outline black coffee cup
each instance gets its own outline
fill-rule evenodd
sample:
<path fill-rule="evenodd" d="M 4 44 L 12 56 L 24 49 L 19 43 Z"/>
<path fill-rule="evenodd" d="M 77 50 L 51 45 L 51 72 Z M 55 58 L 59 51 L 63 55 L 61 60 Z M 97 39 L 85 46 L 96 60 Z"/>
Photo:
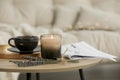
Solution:
<path fill-rule="evenodd" d="M 24 53 L 30 54 L 28 53 L 33 53 L 33 50 L 37 47 L 39 38 L 36 36 L 18 36 L 16 37 L 11 38 L 8 40 L 8 44 L 12 47 L 19 49 L 21 54 L 23 53 L 26 54 Z M 14 44 L 10 42 L 13 41 L 14 41 Z"/>

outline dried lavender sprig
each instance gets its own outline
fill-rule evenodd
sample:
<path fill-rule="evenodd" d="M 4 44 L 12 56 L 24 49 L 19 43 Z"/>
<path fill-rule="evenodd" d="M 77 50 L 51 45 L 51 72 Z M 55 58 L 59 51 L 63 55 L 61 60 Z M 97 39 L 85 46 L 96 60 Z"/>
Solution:
<path fill-rule="evenodd" d="M 15 64 L 19 67 L 23 67 L 34 66 L 44 64 L 44 61 L 40 60 L 42 61 L 10 61 L 8 62 L 13 62 Z"/>
<path fill-rule="evenodd" d="M 41 60 L 42 58 L 30 56 L 23 56 L 23 58 L 28 59 L 32 61 Z"/>
<path fill-rule="evenodd" d="M 31 66 L 35 66 L 43 64 L 43 62 L 39 61 L 25 61 L 22 65 L 18 65 L 18 67 L 26 67 Z"/>

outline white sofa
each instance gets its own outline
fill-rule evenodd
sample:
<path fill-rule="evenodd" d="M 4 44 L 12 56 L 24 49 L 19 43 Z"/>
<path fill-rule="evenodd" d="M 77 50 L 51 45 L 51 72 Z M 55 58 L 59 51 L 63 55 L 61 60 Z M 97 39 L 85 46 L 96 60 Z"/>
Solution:
<path fill-rule="evenodd" d="M 43 34 L 50 33 L 58 33 L 62 35 L 63 37 L 63 44 L 73 43 L 76 42 L 81 41 L 85 41 L 90 44 L 96 48 L 100 50 L 114 55 L 119 57 L 120 59 L 120 50 L 119 52 L 120 38 L 120 12 L 119 8 L 120 0 L 0 0 L 0 44 L 7 44 L 7 42 L 10 37 L 24 35 L 35 35 L 39 36 Z M 17 80 L 18 74 L 20 73 L 8 73 L 0 72 L 0 80 Z M 103 60 L 104 63 L 109 62 L 111 62 L 107 60 Z"/>

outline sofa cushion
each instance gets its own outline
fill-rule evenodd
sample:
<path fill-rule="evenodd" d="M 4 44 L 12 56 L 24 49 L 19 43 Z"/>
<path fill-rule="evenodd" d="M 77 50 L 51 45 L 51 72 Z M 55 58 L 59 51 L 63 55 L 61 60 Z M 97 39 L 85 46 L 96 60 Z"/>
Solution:
<path fill-rule="evenodd" d="M 46 25 L 51 25 L 53 20 L 54 13 L 54 9 L 53 0 L 39 0 L 36 13 L 35 16 L 36 14 L 36 26 L 37 26 L 44 25 L 42 26 Z M 46 27 L 47 27 L 48 26 L 46 26 Z M 50 27 L 51 26 L 49 26 L 49 27 Z"/>
<path fill-rule="evenodd" d="M 63 5 L 78 6 L 80 6 L 82 4 L 87 5 L 91 5 L 91 0 L 53 0 L 54 2 L 54 3 L 58 5 L 58 4 Z"/>
<path fill-rule="evenodd" d="M 120 30 L 120 21 L 119 23 L 120 19 L 120 16 L 116 14 L 102 11 L 91 7 L 81 6 L 82 9 L 81 10 L 80 16 L 78 22 L 77 22 L 75 27 L 73 28 L 78 29 L 85 29 L 100 30 Z"/>
<path fill-rule="evenodd" d="M 93 7 L 104 11 L 107 12 L 114 13 L 118 13 L 119 15 L 120 11 L 120 8 L 119 10 L 120 4 L 120 0 L 91 0 L 91 3 Z"/>
<path fill-rule="evenodd" d="M 66 6 L 57 6 L 55 9 L 56 15 L 55 13 L 55 18 L 54 27 L 63 29 L 64 30 L 71 30 L 72 28 L 72 24 L 73 26 L 75 19 L 76 21 L 77 14 L 79 10 Z"/>
<path fill-rule="evenodd" d="M 54 1 L 50 0 L 1 0 L 0 3 L 0 22 L 5 23 L 14 24 L 27 23 L 31 25 L 51 25 L 53 18 L 53 4 L 52 2 Z"/>
<path fill-rule="evenodd" d="M 22 20 L 22 16 L 19 11 L 16 7 L 13 7 L 16 5 L 13 5 L 13 1 L 11 0 L 0 0 L 0 22 L 3 23 L 15 24 L 19 24 Z"/>
<path fill-rule="evenodd" d="M 81 11 L 80 6 L 84 4 L 84 5 L 88 6 L 86 5 L 90 5 L 90 0 L 53 0 L 55 4 L 55 8 L 56 6 L 55 11 L 56 11 L 55 18 L 54 27 L 60 28 L 64 30 L 64 31 L 69 30 L 71 30 L 76 22 L 77 21 L 77 17 L 80 15 L 78 15 Z"/>

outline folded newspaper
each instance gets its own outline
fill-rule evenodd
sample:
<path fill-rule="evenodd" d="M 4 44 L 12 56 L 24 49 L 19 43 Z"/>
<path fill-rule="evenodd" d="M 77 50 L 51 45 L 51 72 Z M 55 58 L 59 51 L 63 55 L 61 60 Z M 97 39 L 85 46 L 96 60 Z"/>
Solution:
<path fill-rule="evenodd" d="M 89 58 L 102 58 L 109 59 L 115 61 L 116 61 L 116 59 L 117 57 L 113 55 L 108 54 L 99 50 L 98 50 L 95 48 L 86 43 L 87 42 L 82 41 L 80 42 L 71 44 L 65 45 L 62 46 L 62 50 L 60 51 L 62 51 L 62 55 L 63 55 L 68 58 L 70 59 L 74 59 Z"/>

